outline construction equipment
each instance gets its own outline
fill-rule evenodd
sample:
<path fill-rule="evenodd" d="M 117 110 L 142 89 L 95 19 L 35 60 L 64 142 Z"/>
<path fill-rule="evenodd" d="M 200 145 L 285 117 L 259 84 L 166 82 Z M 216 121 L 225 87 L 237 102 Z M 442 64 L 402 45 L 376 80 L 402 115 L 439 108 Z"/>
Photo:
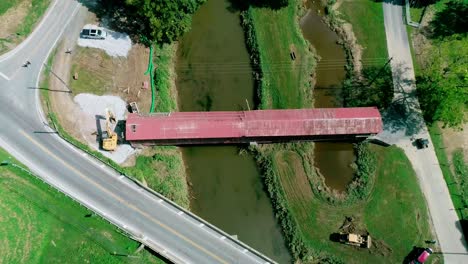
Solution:
<path fill-rule="evenodd" d="M 351 233 L 340 233 L 340 236 L 339 241 L 342 243 L 359 247 L 366 248 L 370 248 L 371 244 L 371 239 L 370 235 L 362 235 Z"/>
<path fill-rule="evenodd" d="M 117 135 L 111 128 L 111 123 L 115 123 L 116 121 L 115 115 L 108 109 L 106 107 L 106 126 L 107 138 L 104 138 L 102 142 L 102 146 L 104 150 L 109 151 L 113 151 L 116 149 L 117 145 L 118 136 Z"/>

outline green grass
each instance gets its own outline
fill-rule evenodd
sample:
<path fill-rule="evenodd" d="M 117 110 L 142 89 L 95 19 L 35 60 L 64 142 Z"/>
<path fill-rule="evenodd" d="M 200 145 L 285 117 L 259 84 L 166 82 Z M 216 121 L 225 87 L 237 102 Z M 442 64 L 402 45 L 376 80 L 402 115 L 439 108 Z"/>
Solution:
<path fill-rule="evenodd" d="M 123 235 L 113 226 L 98 216 L 94 215 L 88 210 L 27 172 L 22 165 L 2 149 L 0 149 L 0 161 L 7 161 L 11 164 L 4 166 L 0 166 L 0 206 L 2 213 L 0 220 L 0 234 L 2 241 L 0 248 L 0 263 L 7 263 L 111 263 L 162 263 L 146 251 L 136 254 L 136 258 L 130 258 L 114 255 L 133 255 L 139 244 Z"/>
<path fill-rule="evenodd" d="M 156 66 L 155 75 L 155 83 L 157 91 L 156 105 L 155 110 L 157 112 L 168 112 L 175 111 L 177 108 L 176 100 L 171 90 L 172 89 L 171 84 L 175 83 L 174 62 L 176 57 L 176 53 L 177 49 L 175 44 L 164 44 L 163 46 L 155 48 L 156 57 L 154 62 Z"/>
<path fill-rule="evenodd" d="M 410 12 L 411 20 L 414 22 L 419 23 L 421 21 L 423 13 L 424 8 L 422 7 L 417 8 L 413 7 L 410 7 Z"/>
<path fill-rule="evenodd" d="M 273 10 L 265 8 L 250 8 L 248 11 L 251 15 L 257 39 L 260 58 L 261 69 L 263 73 L 263 77 L 260 86 L 261 101 L 260 108 L 263 109 L 307 108 L 312 106 L 312 95 L 310 87 L 310 75 L 313 71 L 315 65 L 315 61 L 309 49 L 308 43 L 304 39 L 297 23 L 297 15 L 298 1 L 290 1 L 290 6 L 277 10 Z M 297 57 L 295 61 L 290 60 L 290 51 L 294 51 Z"/>
<path fill-rule="evenodd" d="M 17 0 L 4 0 L 0 1 L 0 15 L 4 14 L 7 10 L 17 5 L 21 1 Z"/>
<path fill-rule="evenodd" d="M 105 95 L 111 91 L 112 76 L 112 72 L 108 71 L 105 67 L 101 67 L 101 71 L 92 70 L 86 62 L 81 63 L 82 60 L 86 60 L 88 58 L 94 58 L 92 59 L 101 65 L 112 65 L 112 58 L 103 51 L 98 49 L 86 48 L 78 47 L 75 51 L 75 58 L 79 58 L 74 61 L 72 67 L 71 74 L 69 83 L 74 94 L 85 93 L 90 93 L 98 95 Z M 73 80 L 73 76 L 76 72 L 78 75 L 78 80 Z"/>
<path fill-rule="evenodd" d="M 466 174 L 466 165 L 464 162 L 462 153 L 450 153 L 452 156 L 452 163 L 447 155 L 443 141 L 442 129 L 435 123 L 429 127 L 429 131 L 439 163 L 453 203 L 455 208 L 459 209 L 457 213 L 460 219 L 468 220 L 468 208 L 464 208 L 465 204 L 464 199 L 468 203 L 468 193 L 463 192 L 462 181 L 468 181 L 468 177 Z M 450 164 L 453 164 L 453 168 L 458 168 L 457 170 L 453 171 Z"/>
<path fill-rule="evenodd" d="M 301 166 L 301 157 L 292 152 L 277 153 L 276 164 L 282 167 L 276 170 L 289 207 L 307 246 L 314 251 L 334 256 L 348 263 L 381 263 L 384 258 L 386 263 L 401 263 L 407 254 L 412 250 L 413 246 L 424 247 L 424 240 L 432 239 L 428 214 L 425 201 L 414 172 L 408 160 L 401 149 L 395 147 L 385 148 L 375 146 L 371 147 L 378 157 L 375 185 L 368 200 L 345 206 L 334 206 L 324 202 L 316 197 L 309 187 L 303 187 L 307 179 L 306 172 L 296 169 Z M 360 249 L 330 241 L 329 235 L 338 231 L 345 218 L 351 216 L 358 220 L 358 229 L 369 231 L 374 243 L 370 250 Z M 437 257 L 433 256 L 428 263 L 434 263 Z M 385 254 L 383 258 L 380 253 Z"/>
<path fill-rule="evenodd" d="M 52 0 L 32 0 L 31 4 L 31 8 L 28 9 L 28 12 L 23 22 L 17 31 L 17 34 L 22 36 L 26 36 L 30 34 L 34 28 L 34 27 L 39 20 L 47 9 L 51 1 Z"/>
<path fill-rule="evenodd" d="M 185 172 L 181 155 L 177 148 L 172 146 L 159 147 L 154 147 L 153 151 L 154 153 L 150 156 L 137 156 L 136 165 L 132 167 L 124 168 L 128 175 L 131 175 L 137 178 L 143 178 L 150 187 L 181 206 L 187 208 L 189 207 L 188 191 L 188 187 L 183 176 Z"/>
<path fill-rule="evenodd" d="M 363 59 L 386 58 L 388 57 L 386 38 L 384 22 L 382 2 L 378 1 L 375 2 L 370 0 L 354 0 L 352 1 L 344 1 L 340 7 L 338 12 L 342 13 L 344 20 L 352 24 L 354 33 L 355 33 L 358 43 L 364 48 L 363 53 Z"/>

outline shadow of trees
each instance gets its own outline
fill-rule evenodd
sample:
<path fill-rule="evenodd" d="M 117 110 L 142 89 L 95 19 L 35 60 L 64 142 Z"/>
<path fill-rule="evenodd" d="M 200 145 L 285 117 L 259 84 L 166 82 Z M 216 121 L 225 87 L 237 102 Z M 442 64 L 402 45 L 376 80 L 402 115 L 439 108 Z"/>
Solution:
<path fill-rule="evenodd" d="M 394 95 L 393 100 L 383 112 L 382 115 L 384 126 L 384 130 L 394 133 L 403 130 L 406 136 L 412 136 L 420 132 L 423 128 L 425 124 L 421 112 L 415 89 L 411 89 L 415 85 L 414 81 L 405 77 L 409 68 L 406 67 L 400 64 L 401 65 L 394 65 L 393 79 L 395 83 L 393 90 Z"/>
<path fill-rule="evenodd" d="M 361 76 L 349 76 L 343 83 L 343 88 L 342 92 L 343 102 L 345 107 L 353 107 L 376 106 L 381 109 L 388 107 L 392 101 L 394 92 L 391 69 L 388 66 L 380 67 L 373 66 L 364 68 L 361 73 Z"/>
<path fill-rule="evenodd" d="M 409 0 L 410 2 L 410 6 L 412 7 L 419 8 L 426 7 L 430 5 L 434 4 L 440 1 L 441 0 Z"/>
<path fill-rule="evenodd" d="M 290 0 L 229 0 L 231 7 L 229 7 L 233 10 L 238 10 L 242 11 L 247 9 L 251 6 L 257 7 L 261 7 L 273 9 L 279 9 L 288 6 Z"/>
<path fill-rule="evenodd" d="M 431 38 L 438 38 L 450 36 L 456 34 L 467 33 L 468 29 L 468 2 L 453 0 L 445 4 L 445 8 L 441 11 L 435 14 L 434 18 L 430 24 L 432 31 Z"/>

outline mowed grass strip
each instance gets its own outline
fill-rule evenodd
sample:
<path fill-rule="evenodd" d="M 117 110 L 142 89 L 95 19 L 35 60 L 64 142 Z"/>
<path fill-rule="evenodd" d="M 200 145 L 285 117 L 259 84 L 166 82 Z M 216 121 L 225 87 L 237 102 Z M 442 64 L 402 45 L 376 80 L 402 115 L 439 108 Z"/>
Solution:
<path fill-rule="evenodd" d="M 351 1 L 343 1 L 338 11 L 343 15 L 343 19 L 353 25 L 353 31 L 355 34 L 358 42 L 363 48 L 363 59 L 386 58 L 388 57 L 386 38 L 384 22 L 382 2 L 380 1 L 364 0 L 355 0 Z"/>
<path fill-rule="evenodd" d="M 275 163 L 280 181 L 291 212 L 299 226 L 308 246 L 315 250 L 333 255 L 343 260 L 347 263 L 401 263 L 414 246 L 425 247 L 424 240 L 436 239 L 431 235 L 429 218 L 424 198 L 418 184 L 416 176 L 409 162 L 401 149 L 394 147 L 387 148 L 372 146 L 378 158 L 378 165 L 375 185 L 369 199 L 350 206 L 333 206 L 319 201 L 313 194 L 308 183 L 307 177 L 302 168 L 301 159 L 296 152 L 286 151 L 276 154 Z M 338 231 L 346 217 L 354 217 L 358 222 L 358 227 L 368 230 L 374 242 L 373 246 L 370 250 L 357 248 L 330 241 L 330 235 Z M 428 263 L 440 263 L 440 257 L 432 255 Z"/>
<path fill-rule="evenodd" d="M 250 8 L 249 12 L 251 12 L 259 48 L 261 67 L 263 74 L 260 91 L 261 95 L 260 109 L 268 109 L 306 108 L 312 106 L 312 94 L 310 86 L 310 75 L 312 74 L 315 61 L 307 43 L 304 39 L 298 25 L 296 12 L 298 7 L 296 1 L 292 1 L 288 6 L 278 10 L 274 10 L 266 8 Z M 295 52 L 296 59 L 292 61 L 290 53 Z"/>
<path fill-rule="evenodd" d="M 4 14 L 7 10 L 15 6 L 21 2 L 20 0 L 4 0 L 0 1 L 0 15 Z"/>
<path fill-rule="evenodd" d="M 139 244 L 123 235 L 113 226 L 72 200 L 28 173 L 12 165 L 12 163 L 23 166 L 2 149 L 0 149 L 0 161 L 8 161 L 10 165 L 0 166 L 0 235 L 1 239 L 0 250 L 0 263 L 138 263 L 163 263 L 146 251 L 139 252 L 135 258 L 124 258 L 125 255 L 133 255 Z"/>

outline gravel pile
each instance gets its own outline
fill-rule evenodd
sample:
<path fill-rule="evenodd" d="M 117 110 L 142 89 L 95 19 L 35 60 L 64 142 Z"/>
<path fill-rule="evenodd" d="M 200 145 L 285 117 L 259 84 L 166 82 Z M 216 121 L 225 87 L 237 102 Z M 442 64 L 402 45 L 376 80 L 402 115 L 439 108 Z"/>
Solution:
<path fill-rule="evenodd" d="M 94 132 L 102 133 L 106 128 L 105 118 L 106 108 L 110 109 L 116 117 L 117 121 L 124 120 L 126 119 L 126 104 L 119 96 L 99 96 L 91 94 L 82 93 L 74 97 L 74 101 L 78 104 L 82 112 L 86 117 L 81 119 L 80 127 L 82 135 L 91 146 L 102 153 L 102 154 L 118 163 L 122 163 L 129 157 L 137 151 L 128 144 L 119 144 L 116 150 L 112 152 L 110 152 L 99 149 L 100 140 L 97 140 Z"/>

